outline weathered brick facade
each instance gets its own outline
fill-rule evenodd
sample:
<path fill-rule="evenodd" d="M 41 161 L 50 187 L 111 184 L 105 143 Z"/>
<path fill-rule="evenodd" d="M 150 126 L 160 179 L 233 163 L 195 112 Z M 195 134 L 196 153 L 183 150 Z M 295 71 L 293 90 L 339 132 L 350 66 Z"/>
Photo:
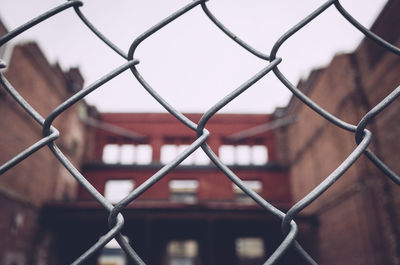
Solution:
<path fill-rule="evenodd" d="M 400 189 L 387 178 L 365 157 L 361 157 L 327 192 L 302 212 L 318 216 L 318 259 L 321 264 L 400 264 L 399 203 Z M 380 47 L 366 38 L 354 53 L 336 56 L 326 68 L 313 71 L 307 80 L 301 81 L 298 87 L 318 104 L 344 121 L 355 124 L 374 106 L 400 84 L 400 58 Z M 297 104 L 297 99 L 293 98 L 287 108 L 287 114 L 297 115 L 297 122 L 281 131 L 288 134 L 285 154 L 289 154 L 290 180 L 293 200 L 297 201 L 307 194 L 339 165 L 356 146 L 354 135 L 332 125 L 302 104 Z M 373 135 L 370 147 L 376 154 L 396 172 L 400 172 L 398 158 L 400 127 L 399 111 L 400 105 L 398 100 L 376 117 L 368 126 Z M 392 29 L 400 27 L 400 22 L 397 15 L 400 5 L 400 1 L 390 1 L 372 28 L 375 33 L 399 47 L 400 43 L 399 31 Z"/>
<path fill-rule="evenodd" d="M 172 239 L 196 239 L 199 243 L 202 264 L 251 264 L 237 262 L 234 241 L 241 237 L 261 237 L 265 242 L 265 254 L 270 255 L 282 239 L 279 220 L 268 214 L 255 204 L 238 202 L 231 182 L 211 164 L 179 166 L 130 205 L 124 214 L 127 225 L 123 233 L 133 240 L 133 246 L 148 264 L 165 264 L 165 245 Z M 47 148 L 43 148 L 4 174 L 0 176 L 0 263 L 8 265 L 49 264 L 68 264 L 94 243 L 107 229 L 107 214 L 71 176 L 60 164 Z M 268 163 L 261 165 L 231 165 L 232 170 L 244 180 L 258 180 L 262 186 L 260 195 L 284 211 L 306 195 L 339 165 L 356 147 L 354 135 L 329 123 L 293 97 L 287 107 L 269 115 L 235 114 L 215 115 L 206 126 L 212 134 L 207 142 L 217 154 L 222 145 L 266 146 L 268 153 Z M 300 225 L 299 240 L 321 265 L 342 264 L 363 265 L 400 264 L 400 189 L 388 179 L 365 157 L 361 157 L 333 186 L 299 215 L 296 220 Z M 100 193 L 104 194 L 107 180 L 133 180 L 136 188 L 162 167 L 161 148 L 165 145 L 188 145 L 194 141 L 195 133 L 181 124 L 169 114 L 153 113 L 99 113 L 82 102 L 75 105 L 55 120 L 54 125 L 62 134 L 56 142 L 68 157 Z M 297 87 L 326 110 L 347 122 L 356 124 L 363 115 L 400 84 L 400 59 L 366 38 L 353 53 L 337 55 L 327 67 L 313 71 L 306 80 L 302 80 Z M 57 65 L 50 65 L 36 43 L 27 43 L 14 46 L 5 76 L 24 98 L 44 117 L 63 101 L 82 88 L 83 80 L 77 68 L 64 71 Z M 0 89 L 0 165 L 41 138 L 41 128 L 11 98 L 4 89 Z M 370 148 L 396 172 L 400 172 L 398 151 L 400 147 L 400 103 L 396 101 L 374 119 L 367 127 L 374 133 Z M 122 145 L 148 145 L 152 148 L 151 162 L 147 164 L 106 164 L 103 159 L 104 147 L 109 144 Z M 400 46 L 399 21 L 400 1 L 391 0 L 371 29 L 392 44 Z M 178 202 L 171 199 L 170 181 L 188 179 L 198 181 L 195 203 Z M 296 123 L 270 130 L 253 130 L 284 116 L 296 116 Z M 279 264 L 301 264 L 301 260 L 292 251 Z M 197 122 L 202 114 L 186 114 L 188 118 Z M 96 265 L 98 253 L 88 262 Z M 6 29 L 0 28 L 0 36 Z"/>
<path fill-rule="evenodd" d="M 278 220 L 251 201 L 239 201 L 231 181 L 210 162 L 199 165 L 195 163 L 180 165 L 164 177 L 127 207 L 124 214 L 126 222 L 134 225 L 127 225 L 124 234 L 130 238 L 135 238 L 135 248 L 148 264 L 166 264 L 164 251 L 171 240 L 184 239 L 196 240 L 201 250 L 201 264 L 220 264 L 224 262 L 231 264 L 239 264 L 235 253 L 235 241 L 239 238 L 256 237 L 264 240 L 266 253 L 270 255 L 278 245 L 281 237 Z M 187 128 L 171 115 L 166 113 L 101 113 L 97 115 L 97 128 L 94 133 L 96 148 L 82 169 L 83 174 L 98 191 L 107 197 L 107 184 L 111 181 L 133 181 L 134 188 L 138 187 L 163 168 L 166 162 L 162 161 L 163 149 L 166 145 L 179 146 L 191 144 L 195 139 L 195 132 Z M 217 154 L 221 146 L 241 147 L 250 148 L 264 146 L 268 152 L 268 160 L 258 165 L 251 163 L 244 165 L 234 164 L 230 166 L 235 173 L 245 181 L 256 181 L 260 187 L 259 194 L 273 204 L 282 209 L 287 209 L 291 202 L 287 171 L 276 159 L 275 130 L 267 130 L 252 134 L 255 128 L 259 128 L 269 122 L 273 116 L 265 114 L 216 114 L 207 125 L 207 129 L 212 132 L 208 141 L 210 146 Z M 81 186 L 77 202 L 52 204 L 46 207 L 45 215 L 49 225 L 67 233 L 59 232 L 59 245 L 64 246 L 63 254 L 59 259 L 67 264 L 83 250 L 88 248 L 107 228 L 103 222 L 106 218 L 106 213 Z M 103 159 L 108 145 L 119 146 L 122 150 L 124 146 L 137 147 L 145 144 L 152 149 L 151 160 L 144 164 L 134 162 L 125 164 L 120 161 L 108 162 Z M 170 184 L 175 181 L 195 181 L 197 185 L 191 200 L 174 199 L 174 192 Z M 299 222 L 302 231 L 299 236 L 307 241 L 306 245 L 310 247 L 312 243 L 310 218 L 303 216 Z M 184 114 L 195 123 L 201 118 L 201 114 Z M 296 259 L 296 255 L 291 255 L 283 259 L 282 264 L 290 264 Z M 73 242 L 80 236 L 79 245 Z M 95 263 L 96 255 L 90 262 Z M 73 243 L 77 248 L 70 248 Z"/>
<path fill-rule="evenodd" d="M 1 209 L 0 228 L 1 237 L 0 244 L 0 264 L 34 264 L 34 259 L 40 259 L 48 240 L 46 232 L 39 227 L 39 211 L 46 202 L 57 200 L 74 200 L 77 192 L 77 183 L 72 177 L 59 163 L 47 148 L 43 148 L 5 173 L 0 178 L 0 205 Z M 33 43 L 27 43 L 13 46 L 11 57 L 8 63 L 8 67 L 4 72 L 5 76 L 16 89 L 42 116 L 46 117 L 55 107 L 82 87 L 83 80 L 77 68 L 64 73 L 58 65 L 50 65 L 37 45 Z M 0 91 L 0 112 L 2 117 L 0 121 L 0 163 L 2 164 L 41 138 L 41 127 L 19 106 L 3 88 Z M 83 143 L 86 131 L 85 127 L 78 120 L 77 112 L 79 108 L 84 108 L 84 104 L 77 104 L 55 121 L 55 126 L 64 132 L 56 142 L 68 156 L 77 166 L 81 166 L 84 147 Z M 1 34 L 6 33 L 3 27 Z"/>

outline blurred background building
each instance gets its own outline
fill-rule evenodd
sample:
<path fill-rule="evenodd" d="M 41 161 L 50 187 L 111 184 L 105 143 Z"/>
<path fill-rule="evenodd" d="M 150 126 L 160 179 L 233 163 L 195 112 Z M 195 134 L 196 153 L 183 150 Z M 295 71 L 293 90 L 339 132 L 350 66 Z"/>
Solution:
<path fill-rule="evenodd" d="M 224 264 L 261 264 L 275 249 L 282 239 L 279 221 L 251 200 L 214 166 L 200 149 L 128 206 L 124 213 L 126 223 L 123 233 L 147 264 L 177 265 Z M 287 107 L 277 109 L 273 114 L 216 114 L 206 126 L 211 133 L 208 143 L 224 162 L 255 191 L 278 208 L 284 211 L 308 193 L 342 162 L 356 145 L 352 134 L 331 125 L 293 97 Z M 48 264 L 69 264 L 108 231 L 107 213 L 67 172 L 48 149 L 44 148 L 0 176 L 0 262 L 6 265 Z M 61 149 L 97 190 L 113 203 L 117 202 L 155 173 L 195 140 L 195 134 L 167 113 L 100 113 L 82 101 L 57 118 L 54 125 L 62 133 L 57 142 Z M 361 157 L 336 184 L 296 218 L 300 230 L 299 241 L 320 264 L 400 264 L 400 195 L 399 188 L 387 178 L 365 157 Z M 348 122 L 355 123 L 400 83 L 400 58 L 365 38 L 353 53 L 337 55 L 326 68 L 313 70 L 307 79 L 300 81 L 298 87 L 312 99 L 331 113 Z M 0 53 L 7 66 L 3 73 L 20 94 L 43 116 L 47 116 L 55 107 L 82 88 L 84 81 L 78 69 L 62 70 L 59 66 L 50 64 L 36 43 L 24 43 L 11 47 L 3 46 Z M 0 151 L 0 164 L 5 162 L 41 138 L 41 129 L 11 98 L 4 89 L 0 89 Z M 396 172 L 400 172 L 398 157 L 400 128 L 399 103 L 395 102 L 371 123 L 369 129 L 374 133 L 370 148 Z M 393 0 L 387 4 L 371 30 L 391 43 L 400 46 L 399 19 L 400 2 Z M 102 251 L 92 258 L 90 264 L 128 264 L 123 252 L 111 241 Z M 278 264 L 302 264 L 296 253 L 291 252 Z M 197 122 L 202 114 L 186 114 L 192 121 Z M 1 36 L 7 31 L 1 26 Z"/>

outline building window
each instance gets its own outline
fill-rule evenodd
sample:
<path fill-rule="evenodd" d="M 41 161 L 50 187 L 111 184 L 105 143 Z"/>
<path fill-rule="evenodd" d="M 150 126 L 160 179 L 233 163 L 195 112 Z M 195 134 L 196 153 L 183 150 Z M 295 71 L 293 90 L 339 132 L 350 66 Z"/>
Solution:
<path fill-rule="evenodd" d="M 195 153 L 193 153 L 186 158 L 186 159 L 181 162 L 181 165 L 190 165 L 194 163 L 194 158 L 193 154 Z M 189 146 L 190 145 L 179 145 L 177 149 L 178 152 L 177 152 L 176 156 L 185 151 Z"/>
<path fill-rule="evenodd" d="M 181 153 L 188 148 L 189 148 L 189 145 L 175 145 L 170 144 L 162 146 L 161 151 L 161 163 L 165 164 L 169 163 L 174 159 Z M 184 165 L 206 165 L 210 164 L 211 161 L 201 148 L 199 147 L 183 161 L 179 164 Z"/>
<path fill-rule="evenodd" d="M 236 256 L 238 260 L 237 264 L 240 265 L 258 264 L 262 264 L 265 260 L 265 249 L 264 242 L 262 238 L 252 237 L 245 237 L 241 238 L 237 238 L 235 242 Z"/>
<path fill-rule="evenodd" d="M 100 265 L 125 265 L 127 264 L 127 260 L 125 252 L 123 251 L 115 239 L 112 239 L 110 242 L 105 245 L 98 258 L 97 264 Z M 126 236 L 123 237 L 127 240 Z"/>
<path fill-rule="evenodd" d="M 103 153 L 103 158 L 102 158 L 104 163 L 113 164 L 118 163 L 119 161 L 120 149 L 119 145 L 115 144 L 108 144 L 104 146 Z"/>
<path fill-rule="evenodd" d="M 268 154 L 266 146 L 262 145 L 255 145 L 251 147 L 251 150 L 252 164 L 257 165 L 262 165 L 267 163 L 268 159 Z"/>
<path fill-rule="evenodd" d="M 245 193 L 235 184 L 233 182 L 233 190 L 235 194 L 235 200 L 240 203 L 254 203 L 256 202 Z M 261 194 L 262 190 L 262 182 L 258 180 L 243 180 L 244 184 L 256 193 Z"/>
<path fill-rule="evenodd" d="M 197 192 L 199 184 L 197 180 L 172 180 L 169 182 L 170 196 L 171 200 L 177 202 L 191 203 L 196 202 L 197 198 Z"/>
<path fill-rule="evenodd" d="M 268 155 L 267 148 L 263 145 L 236 145 L 238 146 L 230 145 L 221 145 L 219 149 L 219 157 L 222 162 L 227 165 L 263 165 L 267 163 L 268 159 Z"/>
<path fill-rule="evenodd" d="M 120 146 L 120 153 L 119 157 L 120 157 L 119 163 L 124 164 L 133 164 L 135 160 L 135 146 L 130 144 L 125 144 Z"/>
<path fill-rule="evenodd" d="M 147 145 L 143 144 L 144 145 L 138 145 L 136 148 L 136 163 L 139 164 L 150 164 L 152 161 L 152 149 L 151 145 Z"/>
<path fill-rule="evenodd" d="M 237 145 L 235 149 L 235 153 L 236 163 L 234 164 L 243 165 L 250 165 L 252 156 L 251 155 L 251 147 L 247 145 Z"/>
<path fill-rule="evenodd" d="M 161 147 L 161 151 L 160 158 L 161 163 L 166 164 L 170 162 L 175 158 L 178 153 L 178 146 L 176 145 L 164 145 Z"/>
<path fill-rule="evenodd" d="M 235 146 L 231 145 L 221 145 L 219 149 L 219 157 L 220 159 L 224 164 L 231 165 L 235 164 Z"/>
<path fill-rule="evenodd" d="M 192 155 L 193 157 L 194 155 L 194 164 L 197 165 L 207 165 L 211 163 L 211 161 L 204 151 L 199 147 Z"/>
<path fill-rule="evenodd" d="M 201 263 L 199 263 L 198 242 L 194 240 L 174 240 L 167 243 L 166 256 L 166 265 L 197 265 Z"/>
<path fill-rule="evenodd" d="M 150 164 L 152 161 L 152 149 L 151 145 L 147 145 L 145 144 L 141 145 L 125 144 L 121 145 L 115 144 L 108 144 L 104 146 L 102 159 L 104 163 L 111 164 L 122 164 L 126 165 L 135 164 Z"/>
<path fill-rule="evenodd" d="M 105 184 L 105 188 L 104 195 L 107 200 L 114 204 L 117 203 L 129 194 L 134 188 L 134 181 L 132 180 L 108 180 Z"/>

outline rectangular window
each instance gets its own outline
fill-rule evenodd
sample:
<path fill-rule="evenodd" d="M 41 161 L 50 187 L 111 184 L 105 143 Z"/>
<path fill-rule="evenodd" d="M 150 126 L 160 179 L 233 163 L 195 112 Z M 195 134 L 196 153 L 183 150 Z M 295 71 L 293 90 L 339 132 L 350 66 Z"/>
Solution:
<path fill-rule="evenodd" d="M 167 265 L 199 265 L 198 245 L 197 241 L 193 240 L 172 240 L 167 244 L 166 255 Z"/>
<path fill-rule="evenodd" d="M 161 163 L 166 164 L 170 162 L 177 156 L 178 152 L 178 146 L 176 145 L 168 144 L 162 146 L 160 152 L 161 152 L 160 157 L 161 155 L 160 159 Z"/>
<path fill-rule="evenodd" d="M 100 265 L 126 265 L 128 264 L 125 252 L 123 251 L 115 239 L 113 239 L 108 243 L 107 243 L 101 251 L 99 257 L 98 255 L 97 264 Z M 129 241 L 127 237 L 123 235 L 124 239 Z"/>
<path fill-rule="evenodd" d="M 268 152 L 266 146 L 262 145 L 236 145 L 238 146 L 232 145 L 221 145 L 219 149 L 219 157 L 224 164 L 229 165 L 243 165 L 241 166 L 250 165 L 263 165 L 267 163 L 268 159 Z"/>
<path fill-rule="evenodd" d="M 262 165 L 267 163 L 268 159 L 268 154 L 266 146 L 262 145 L 253 145 L 251 149 L 252 155 L 251 153 L 252 159 L 252 164 L 257 165 Z"/>
<path fill-rule="evenodd" d="M 181 162 L 181 165 L 189 165 L 193 164 L 194 160 L 194 156 L 192 155 L 195 153 L 193 153 L 186 158 L 186 159 Z M 178 147 L 178 151 L 177 155 L 185 151 L 189 146 L 190 145 L 181 145 Z"/>
<path fill-rule="evenodd" d="M 117 203 L 129 194 L 134 188 L 134 181 L 132 180 L 108 180 L 105 184 L 105 188 L 104 195 L 107 200 L 114 204 Z"/>
<path fill-rule="evenodd" d="M 103 155 L 102 159 L 104 163 L 111 164 L 122 164 L 127 165 L 140 164 L 138 165 L 150 164 L 152 161 L 152 149 L 151 145 L 147 145 L 145 144 L 141 145 L 125 144 L 121 145 L 115 144 L 106 144 L 103 149 Z"/>
<path fill-rule="evenodd" d="M 233 182 L 233 190 L 235 194 L 235 199 L 237 202 L 244 203 L 254 203 L 254 200 L 251 198 L 245 193 L 235 184 Z M 244 184 L 256 193 L 261 194 L 262 190 L 262 182 L 258 180 L 243 180 Z"/>
<path fill-rule="evenodd" d="M 139 164 L 150 164 L 152 161 L 152 149 L 151 145 L 147 145 L 143 144 L 142 145 L 138 145 L 136 148 L 136 163 Z"/>
<path fill-rule="evenodd" d="M 235 146 L 231 145 L 221 145 L 219 148 L 219 157 L 220 159 L 224 164 L 231 165 L 235 164 Z"/>
<path fill-rule="evenodd" d="M 251 162 L 251 150 L 250 146 L 246 145 L 239 145 L 237 146 L 236 147 L 235 153 L 236 157 L 236 164 L 241 165 L 249 165 Z"/>
<path fill-rule="evenodd" d="M 194 164 L 197 165 L 207 165 L 211 163 L 211 160 L 209 158 L 201 148 L 199 148 L 192 154 L 194 157 Z"/>
<path fill-rule="evenodd" d="M 163 145 L 161 148 L 161 163 L 166 164 L 170 162 L 174 159 L 181 153 L 188 148 L 189 148 L 189 145 L 180 145 L 166 144 L 168 145 Z M 198 148 L 183 161 L 179 164 L 182 165 L 208 165 L 211 161 L 201 148 Z"/>
<path fill-rule="evenodd" d="M 265 260 L 265 250 L 264 241 L 262 238 L 252 237 L 245 237 L 241 238 L 237 238 L 235 242 L 236 256 L 238 260 L 237 264 L 241 265 L 256 264 L 262 264 Z"/>
<path fill-rule="evenodd" d="M 108 144 L 104 146 L 102 159 L 104 163 L 111 164 L 115 164 L 119 162 L 120 156 L 120 146 L 116 144 Z"/>
<path fill-rule="evenodd" d="M 171 180 L 169 183 L 170 195 L 171 200 L 177 202 L 191 203 L 196 202 L 197 198 L 197 192 L 199 184 L 197 180 Z"/>
<path fill-rule="evenodd" d="M 131 144 L 125 144 L 120 146 L 120 161 L 118 161 L 122 164 L 133 164 L 135 161 L 135 146 Z"/>

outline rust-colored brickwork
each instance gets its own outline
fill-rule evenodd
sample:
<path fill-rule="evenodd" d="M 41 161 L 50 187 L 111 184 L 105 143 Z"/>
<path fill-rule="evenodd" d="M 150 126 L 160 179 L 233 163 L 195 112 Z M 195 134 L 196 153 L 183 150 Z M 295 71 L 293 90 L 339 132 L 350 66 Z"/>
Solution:
<path fill-rule="evenodd" d="M 77 191 L 77 183 L 71 176 L 58 162 L 47 148 L 44 148 L 0 176 L 0 205 L 1 211 L 0 230 L 2 235 L 0 242 L 0 264 L 31 264 L 35 258 L 40 259 L 47 241 L 46 233 L 39 225 L 39 209 L 47 202 L 57 200 L 70 200 L 75 198 Z M 73 93 L 75 89 L 82 88 L 83 80 L 76 68 L 64 73 L 58 65 L 50 65 L 37 45 L 33 43 L 26 43 L 14 46 L 7 67 L 4 72 L 5 76 L 16 89 L 42 116 L 46 117 L 52 110 Z M 2 88 L 0 94 L 0 111 L 1 115 L 0 124 L 0 164 L 2 164 L 41 138 L 41 127 L 28 116 Z M 86 131 L 84 126 L 79 122 L 77 112 L 79 108 L 84 108 L 84 104 L 78 104 L 56 120 L 55 126 L 64 132 L 57 141 L 61 148 L 78 166 L 81 164 L 84 147 L 83 143 Z"/>
<path fill-rule="evenodd" d="M 400 264 L 399 203 L 400 189 L 381 173 L 366 157 L 362 157 L 343 175 L 339 181 L 303 212 L 318 215 L 318 242 L 319 260 L 321 264 Z M 387 52 L 366 38 L 354 53 L 336 56 L 327 67 L 313 72 L 308 79 L 300 82 L 299 87 L 312 99 L 331 113 L 347 122 L 355 124 L 361 117 L 400 84 L 400 57 Z M 339 165 L 356 146 L 353 134 L 341 130 L 327 122 L 304 105 L 296 103 L 297 99 L 292 99 L 287 109 L 288 114 L 297 115 L 297 122 L 281 132 L 287 133 L 288 151 L 290 158 L 290 178 L 293 200 L 297 201 L 308 193 Z M 374 137 L 370 146 L 395 172 L 400 172 L 398 161 L 400 126 L 399 112 L 400 106 L 398 100 L 380 115 L 369 125 Z M 399 1 L 392 1 L 385 9 L 372 28 L 375 32 L 399 47 L 400 41 L 399 32 L 390 29 L 400 26 L 399 20 L 393 20 L 400 7 Z"/>
<path fill-rule="evenodd" d="M 235 264 L 235 239 L 242 237 L 259 237 L 264 240 L 266 254 L 270 256 L 281 241 L 280 223 L 272 215 L 264 213 L 257 204 L 238 202 L 231 182 L 211 164 L 201 165 L 181 165 L 153 186 L 125 209 L 124 215 L 128 224 L 123 232 L 130 238 L 134 238 L 133 245 L 149 264 L 160 264 L 168 240 L 188 238 L 198 240 L 203 255 L 202 260 L 212 264 Z M 107 214 L 59 163 L 46 147 L 0 176 L 0 264 L 63 264 L 72 261 L 107 231 Z M 229 166 L 244 180 L 258 180 L 262 185 L 261 196 L 283 211 L 306 195 L 340 164 L 356 146 L 354 135 L 331 125 L 293 97 L 288 105 L 269 115 L 217 114 L 206 124 L 211 133 L 207 142 L 217 154 L 221 145 L 266 146 L 268 151 L 268 163 Z M 400 264 L 400 189 L 389 180 L 366 158 L 362 157 L 326 192 L 298 216 L 300 242 L 323 265 L 343 264 L 362 265 Z M 100 113 L 83 103 L 78 103 L 62 114 L 53 124 L 62 132 L 57 144 L 67 156 L 100 193 L 104 194 L 107 180 L 133 180 L 136 188 L 162 168 L 161 149 L 166 144 L 179 146 L 192 143 L 196 135 L 168 114 L 152 113 Z M 302 80 L 297 87 L 329 112 L 350 123 L 356 123 L 369 110 L 400 84 L 400 58 L 364 39 L 355 52 L 336 56 L 327 67 L 313 71 L 306 80 Z M 59 104 L 82 88 L 84 80 L 77 69 L 63 70 L 57 65 L 50 65 L 37 45 L 32 42 L 14 46 L 5 74 L 8 80 L 39 113 L 46 116 Z M 4 91 L 0 88 L 0 165 L 41 138 L 41 129 Z M 368 125 L 374 136 L 369 147 L 395 171 L 399 174 L 398 151 L 400 147 L 400 105 L 398 100 Z M 151 163 L 125 165 L 103 161 L 104 148 L 107 144 L 152 146 Z M 400 47 L 399 32 L 392 28 L 400 28 L 398 17 L 400 1 L 390 1 L 372 28 L 374 32 Z M 195 202 L 172 201 L 169 183 L 173 180 L 189 180 L 199 181 Z M 252 134 L 253 130 L 286 115 L 296 116 L 297 121 L 291 125 Z M 281 260 L 281 264 L 294 264 L 299 258 L 291 252 Z M 200 119 L 201 114 L 186 114 L 188 118 L 196 122 Z M 246 135 L 239 140 L 233 141 L 235 135 Z M 6 31 L 0 23 L 0 36 Z M 95 254 L 89 262 L 96 263 Z"/>
<path fill-rule="evenodd" d="M 41 115 L 45 117 L 74 91 L 69 90 L 66 76 L 57 65 L 53 66 L 49 65 L 44 56 L 36 44 L 29 43 L 21 45 L 17 45 L 13 50 L 9 68 L 4 75 L 17 90 Z M 0 180 L 1 187 L 11 190 L 36 205 L 40 205 L 44 202 L 53 199 L 59 199 L 74 198 L 76 190 L 76 185 L 69 174 L 62 172 L 64 170 L 46 148 L 38 151 L 33 158 L 26 159 L 17 166 L 4 174 Z M 2 91 L 3 95 L 1 99 L 2 128 L 8 128 L 1 131 L 1 149 L 5 151 L 0 154 L 0 160 L 4 162 L 41 138 L 41 131 L 39 126 L 13 101 L 9 95 Z M 75 163 L 81 164 L 83 150 L 84 128 L 78 119 L 77 110 L 83 106 L 78 104 L 55 121 L 55 126 L 64 133 L 57 141 L 62 148 Z M 52 178 L 48 176 L 63 176 Z"/>
<path fill-rule="evenodd" d="M 160 159 L 160 150 L 163 145 L 168 144 L 182 145 L 192 143 L 195 138 L 195 133 L 184 126 L 177 120 L 169 114 L 151 113 L 138 114 L 130 113 L 100 114 L 98 118 L 101 122 L 143 135 L 144 139 L 136 141 L 103 129 L 95 130 L 96 144 L 96 151 L 90 163 L 85 164 L 84 174 L 99 191 L 103 193 L 106 181 L 112 179 L 130 179 L 135 181 L 135 186 L 139 186 L 161 168 Z M 268 164 L 261 166 L 236 166 L 235 170 L 239 176 L 246 180 L 260 180 L 262 184 L 262 195 L 274 203 L 288 204 L 290 200 L 290 193 L 288 187 L 286 171 L 275 159 L 275 133 L 271 131 L 262 132 L 238 141 L 231 141 L 229 137 L 236 134 L 264 124 L 271 119 L 270 115 L 220 114 L 211 119 L 207 128 L 212 132 L 208 141 L 211 148 L 217 153 L 222 144 L 239 145 L 262 145 L 267 147 L 268 153 Z M 199 181 L 198 199 L 202 201 L 213 200 L 235 200 L 231 181 L 222 174 L 217 168 L 210 165 L 199 167 L 180 167 L 166 176 L 158 183 L 140 197 L 144 199 L 168 200 L 170 193 L 168 186 L 169 181 L 173 179 L 193 179 Z M 149 144 L 153 151 L 153 160 L 150 166 L 135 166 L 106 165 L 101 162 L 104 145 L 111 144 Z M 187 117 L 196 122 L 200 119 L 201 114 L 187 114 Z M 81 188 L 80 198 L 89 199 L 90 195 Z"/>

